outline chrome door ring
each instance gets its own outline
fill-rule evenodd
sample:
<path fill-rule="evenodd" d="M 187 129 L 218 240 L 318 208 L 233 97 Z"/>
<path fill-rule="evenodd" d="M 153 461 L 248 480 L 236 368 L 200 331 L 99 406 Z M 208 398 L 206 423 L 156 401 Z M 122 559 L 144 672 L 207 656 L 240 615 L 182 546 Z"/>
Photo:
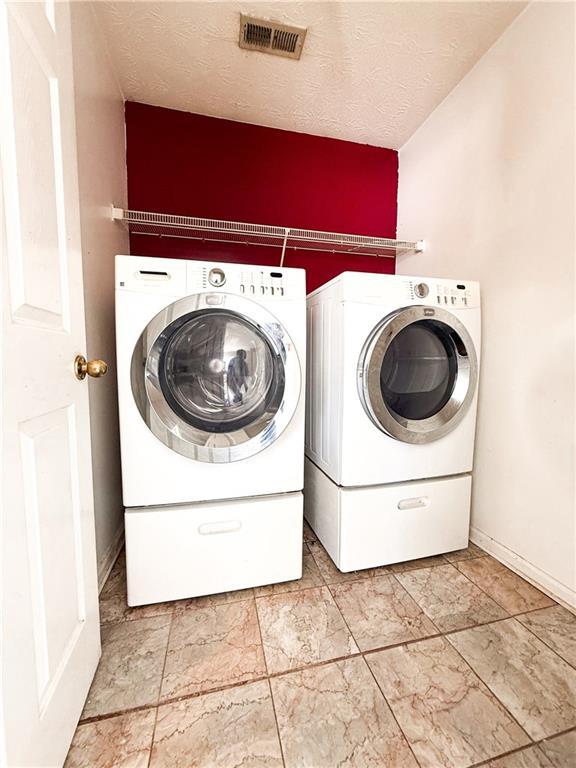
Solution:
<path fill-rule="evenodd" d="M 197 294 L 179 299 L 162 310 L 149 322 L 139 338 L 132 355 L 131 368 L 132 391 L 139 411 L 147 426 L 159 440 L 172 450 L 191 459 L 211 463 L 226 463 L 243 459 L 256 454 L 274 442 L 289 424 L 296 410 L 300 396 L 301 376 L 299 360 L 292 340 L 278 320 L 266 309 L 250 299 L 220 292 Z M 211 310 L 226 310 L 251 326 L 264 338 L 283 367 L 285 380 L 283 396 L 269 407 L 248 427 L 234 431 L 219 433 L 201 430 L 189 424 L 174 412 L 167 402 L 160 384 L 159 367 L 160 354 L 167 339 L 165 330 L 180 319 L 191 317 Z"/>
<path fill-rule="evenodd" d="M 385 317 L 371 333 L 361 352 L 358 365 L 358 388 L 363 407 L 375 425 L 392 437 L 406 443 L 423 444 L 439 439 L 453 430 L 466 414 L 474 397 L 477 384 L 477 357 L 472 339 L 464 326 L 456 316 L 440 308 L 420 305 L 400 309 Z M 432 321 L 447 327 L 448 334 L 455 332 L 466 351 L 465 355 L 460 354 L 455 344 L 458 369 L 455 384 L 449 400 L 435 415 L 424 419 L 407 419 L 389 409 L 382 394 L 380 376 L 384 358 L 394 338 L 406 327 L 419 321 Z"/>

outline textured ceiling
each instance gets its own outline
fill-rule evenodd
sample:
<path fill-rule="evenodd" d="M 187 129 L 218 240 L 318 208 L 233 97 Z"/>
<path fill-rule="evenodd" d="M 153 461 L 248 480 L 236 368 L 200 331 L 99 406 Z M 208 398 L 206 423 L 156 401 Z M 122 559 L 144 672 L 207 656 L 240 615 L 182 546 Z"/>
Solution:
<path fill-rule="evenodd" d="M 399 149 L 526 5 L 516 2 L 241 2 L 100 2 L 96 4 L 126 99 L 235 120 Z M 309 28 L 300 62 L 240 49 L 237 45 L 240 12 Z"/>

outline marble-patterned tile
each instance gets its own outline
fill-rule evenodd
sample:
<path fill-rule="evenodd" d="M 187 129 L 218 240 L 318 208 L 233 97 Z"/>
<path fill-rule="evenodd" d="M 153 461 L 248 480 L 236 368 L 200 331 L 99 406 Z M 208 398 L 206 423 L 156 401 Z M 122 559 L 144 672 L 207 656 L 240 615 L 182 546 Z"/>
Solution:
<path fill-rule="evenodd" d="M 490 761 L 485 768 L 551 768 L 551 764 L 538 746 L 533 746 Z"/>
<path fill-rule="evenodd" d="M 366 651 L 438 634 L 438 630 L 394 577 L 390 575 L 384 575 L 375 578 L 344 584 L 331 585 L 331 592 L 347 623 L 361 651 Z"/>
<path fill-rule="evenodd" d="M 480 624 L 507 617 L 506 611 L 498 605 L 451 564 L 445 564 L 437 567 L 407 571 L 395 576 L 425 613 L 442 632 L 446 632 Z"/>
<path fill-rule="evenodd" d="M 541 739 L 576 726 L 576 671 L 513 618 L 503 621 L 466 630 L 447 636 L 449 640 L 533 739 Z"/>
<path fill-rule="evenodd" d="M 414 752 L 422 768 L 460 768 L 495 757 L 529 743 L 529 738 L 444 638 L 433 638 L 367 655 L 366 659 Z"/>
<path fill-rule="evenodd" d="M 576 616 L 561 606 L 557 605 L 518 616 L 517 619 L 573 666 L 576 667 Z"/>
<path fill-rule="evenodd" d="M 179 600 L 173 603 L 173 611 L 174 615 L 195 608 L 204 608 L 217 605 L 229 604 L 254 598 L 254 588 L 248 588 L 246 589 L 236 590 L 190 598 Z"/>
<path fill-rule="evenodd" d="M 140 618 L 144 618 L 171 613 L 175 603 L 171 602 L 156 603 L 132 608 L 127 605 L 126 564 L 125 554 L 123 550 L 117 559 L 99 596 L 100 608 L 100 620 L 102 625 L 112 623 Z"/>
<path fill-rule="evenodd" d="M 305 542 L 314 542 L 318 540 L 315 533 L 306 520 L 304 520 L 303 527 L 303 538 Z"/>
<path fill-rule="evenodd" d="M 156 717 L 156 709 L 143 710 L 80 725 L 77 729 L 63 768 L 147 768 Z"/>
<path fill-rule="evenodd" d="M 445 553 L 444 556 L 450 563 L 486 555 L 486 553 L 479 547 L 470 541 L 467 548 Z"/>
<path fill-rule="evenodd" d="M 266 672 L 254 599 L 227 604 L 214 605 L 203 608 L 195 608 L 175 614 L 172 621 L 161 690 L 162 701 L 242 682 L 264 676 Z"/>
<path fill-rule="evenodd" d="M 390 566 L 390 570 L 394 573 L 401 573 L 407 571 L 436 566 L 446 564 L 446 561 L 443 555 L 433 556 L 395 563 Z"/>
<path fill-rule="evenodd" d="M 326 586 L 297 592 L 260 598 L 256 600 L 264 649 L 268 670 L 271 674 L 296 668 L 310 664 L 346 656 L 359 651 L 351 635 L 334 600 Z"/>
<path fill-rule="evenodd" d="M 119 712 L 136 707 L 157 704 L 158 699 L 171 619 L 169 615 L 134 620 L 106 626 L 102 628 L 102 655 L 87 699 L 82 717 L 86 718 L 115 712 Z"/>
<path fill-rule="evenodd" d="M 254 588 L 255 595 L 259 597 L 268 595 L 281 594 L 324 585 L 324 581 L 321 575 L 318 567 L 312 555 L 306 547 L 303 553 L 302 578 L 301 579 Z"/>
<path fill-rule="evenodd" d="M 554 768 L 574 768 L 576 765 L 576 729 L 548 739 L 540 743 L 540 747 Z"/>
<path fill-rule="evenodd" d="M 334 563 L 329 555 L 320 542 L 307 542 L 310 550 L 326 583 L 330 584 L 351 582 L 369 578 L 389 572 L 389 566 L 384 566 L 380 567 L 348 572 L 341 572 Z"/>
<path fill-rule="evenodd" d="M 493 599 L 510 613 L 514 614 L 549 606 L 555 604 L 552 600 L 505 566 L 490 556 L 458 561 L 455 565 L 467 577 L 483 590 Z"/>
<path fill-rule="evenodd" d="M 282 768 L 282 757 L 268 681 L 260 681 L 160 706 L 159 710 L 150 763 L 150 768 L 241 768 Z"/>
<path fill-rule="evenodd" d="M 417 768 L 417 764 L 386 702 L 362 658 L 357 657 L 285 675 L 270 680 L 286 768 L 333 768 L 338 765 L 359 768 L 379 768 L 386 766 L 397 768 Z"/>

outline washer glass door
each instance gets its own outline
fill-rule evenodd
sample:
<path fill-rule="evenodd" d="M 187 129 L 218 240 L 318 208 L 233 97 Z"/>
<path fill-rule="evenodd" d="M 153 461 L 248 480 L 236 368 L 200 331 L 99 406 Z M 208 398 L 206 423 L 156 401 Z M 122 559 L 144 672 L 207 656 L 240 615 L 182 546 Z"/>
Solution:
<path fill-rule="evenodd" d="M 395 438 L 407 443 L 423 443 L 438 439 L 452 430 L 464 416 L 470 405 L 476 388 L 477 368 L 474 346 L 466 329 L 456 317 L 441 309 L 414 306 L 399 311 L 385 318 L 373 332 L 364 349 L 359 364 L 359 389 L 365 409 L 375 425 Z"/>
<path fill-rule="evenodd" d="M 275 355 L 270 343 L 260 330 L 241 316 L 233 312 L 208 310 L 193 315 L 177 328 L 168 339 L 160 354 L 159 369 L 160 386 L 168 404 L 189 425 L 215 434 L 253 428 L 274 402 L 278 408 L 278 395 L 282 394 L 284 375 L 283 365 Z"/>
<path fill-rule="evenodd" d="M 148 326 L 136 346 L 132 363 L 132 389 L 141 414 L 152 432 L 172 449 L 186 456 L 208 462 L 234 461 L 255 454 L 271 443 L 287 425 L 296 407 L 300 389 L 300 371 L 292 344 L 283 328 L 262 306 L 243 298 L 221 293 L 186 297 L 159 313 Z"/>

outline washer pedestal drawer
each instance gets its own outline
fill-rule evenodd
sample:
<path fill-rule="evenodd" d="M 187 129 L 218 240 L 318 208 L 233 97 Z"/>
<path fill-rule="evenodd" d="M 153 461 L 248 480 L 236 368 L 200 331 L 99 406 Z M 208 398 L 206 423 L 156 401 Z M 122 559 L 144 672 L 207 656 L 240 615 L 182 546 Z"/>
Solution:
<path fill-rule="evenodd" d="M 467 474 L 436 479 L 384 485 L 349 488 L 338 486 L 307 458 L 305 464 L 305 517 L 339 569 L 344 572 L 369 568 L 450 552 L 468 546 L 471 488 L 471 476 Z"/>
<path fill-rule="evenodd" d="M 302 533 L 303 497 L 301 492 L 186 505 L 126 509 L 125 515 L 128 604 L 134 606 L 224 592 L 302 578 Z"/>

